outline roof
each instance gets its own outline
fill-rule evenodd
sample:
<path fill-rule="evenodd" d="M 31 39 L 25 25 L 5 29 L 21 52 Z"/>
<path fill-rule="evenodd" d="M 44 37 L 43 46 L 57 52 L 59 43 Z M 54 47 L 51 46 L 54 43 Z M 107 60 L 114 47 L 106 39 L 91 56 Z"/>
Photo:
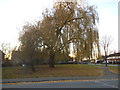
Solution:
<path fill-rule="evenodd" d="M 120 56 L 120 52 L 116 53 L 114 53 L 109 55 L 108 57 L 119 56 Z"/>

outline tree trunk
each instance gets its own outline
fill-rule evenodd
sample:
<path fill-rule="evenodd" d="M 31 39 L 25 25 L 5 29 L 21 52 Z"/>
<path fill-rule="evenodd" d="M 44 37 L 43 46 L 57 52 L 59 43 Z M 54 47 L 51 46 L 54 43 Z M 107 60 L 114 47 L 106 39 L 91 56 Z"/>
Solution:
<path fill-rule="evenodd" d="M 35 62 L 33 58 L 31 58 L 31 68 L 33 72 L 37 71 L 35 69 Z"/>
<path fill-rule="evenodd" d="M 35 72 L 36 71 L 35 68 L 34 64 L 31 64 L 32 71 Z"/>
<path fill-rule="evenodd" d="M 105 59 L 106 63 L 105 65 L 107 68 L 107 57 L 105 55 Z"/>
<path fill-rule="evenodd" d="M 54 68 L 55 66 L 55 60 L 54 62 L 55 53 L 54 52 L 50 52 L 50 53 L 49 66 L 50 68 Z"/>

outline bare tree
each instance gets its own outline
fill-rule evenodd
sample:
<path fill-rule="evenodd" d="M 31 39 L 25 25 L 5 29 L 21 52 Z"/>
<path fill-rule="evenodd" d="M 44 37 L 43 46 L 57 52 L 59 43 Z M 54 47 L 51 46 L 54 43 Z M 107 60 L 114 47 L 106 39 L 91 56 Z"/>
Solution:
<path fill-rule="evenodd" d="M 112 40 L 111 36 L 103 36 L 101 41 L 101 45 L 103 49 L 104 53 L 104 58 L 106 62 L 106 67 L 107 65 L 107 57 L 109 53 L 109 49 L 111 42 L 112 44 Z"/>
<path fill-rule="evenodd" d="M 1 49 L 5 55 L 5 58 L 10 59 L 11 56 L 12 48 L 10 45 L 10 43 L 1 43 Z"/>

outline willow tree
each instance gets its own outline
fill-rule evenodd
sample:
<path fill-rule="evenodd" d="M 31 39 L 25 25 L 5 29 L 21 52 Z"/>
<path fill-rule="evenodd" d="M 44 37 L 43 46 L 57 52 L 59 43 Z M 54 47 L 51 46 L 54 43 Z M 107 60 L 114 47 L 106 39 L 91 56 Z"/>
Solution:
<path fill-rule="evenodd" d="M 36 60 L 35 60 L 37 57 L 38 52 L 40 47 L 42 46 L 42 42 L 40 36 L 39 38 L 40 34 L 39 36 L 39 31 L 37 25 L 27 24 L 25 26 L 24 24 L 23 30 L 19 37 L 19 39 L 21 43 L 19 49 L 19 50 L 21 53 L 20 57 L 21 55 L 21 57 L 24 61 L 25 62 L 30 65 L 33 72 L 35 72 L 35 68 Z"/>
<path fill-rule="evenodd" d="M 67 2 L 63 1 L 65 2 L 56 2 L 51 10 L 47 9 L 43 12 L 43 19 L 40 23 L 39 25 L 41 33 L 41 36 L 44 42 L 42 43 L 45 45 L 49 48 L 50 55 L 50 59 L 49 63 L 50 67 L 54 67 L 54 63 L 55 63 L 54 59 L 56 51 L 65 52 L 63 51 L 70 52 L 69 47 L 70 49 L 69 44 L 72 43 L 80 43 L 75 47 L 78 47 L 79 51 L 78 49 L 79 54 L 82 54 L 82 57 L 89 57 L 90 59 L 90 55 L 92 58 L 92 53 L 91 55 L 95 42 L 97 45 L 98 41 L 97 42 L 98 36 L 94 33 L 98 33 L 99 32 L 95 30 L 95 27 L 98 20 L 98 15 L 96 11 L 94 6 L 90 6 L 87 4 L 82 4 L 78 2 Z"/>
<path fill-rule="evenodd" d="M 51 67 L 53 68 L 55 64 L 55 57 L 56 53 L 60 52 L 62 56 L 64 54 L 68 55 L 70 52 L 70 47 L 71 49 L 70 43 L 74 43 L 75 47 L 77 47 L 73 49 L 77 50 L 79 57 L 83 58 L 90 57 L 93 49 L 94 45 L 98 43 L 98 31 L 94 29 L 98 20 L 98 15 L 96 11 L 94 6 L 91 6 L 87 4 L 85 3 L 87 2 L 81 3 L 77 1 L 73 2 L 69 2 L 63 1 L 65 2 L 57 2 L 54 4 L 52 9 L 45 9 L 42 14 L 43 14 L 43 19 L 35 24 L 33 25 L 27 26 L 27 31 L 25 31 L 20 40 L 23 46 L 23 48 L 25 48 L 29 51 L 30 51 L 28 56 L 32 56 L 30 57 L 31 59 L 33 54 L 34 56 L 34 52 L 40 47 L 44 48 L 47 50 L 48 50 L 50 56 L 49 63 L 49 67 Z"/>

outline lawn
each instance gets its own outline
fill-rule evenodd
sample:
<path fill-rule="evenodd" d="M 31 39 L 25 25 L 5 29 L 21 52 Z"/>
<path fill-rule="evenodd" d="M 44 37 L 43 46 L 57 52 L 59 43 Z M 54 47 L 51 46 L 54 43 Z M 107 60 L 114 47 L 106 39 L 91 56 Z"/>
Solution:
<path fill-rule="evenodd" d="M 50 68 L 46 65 L 41 65 L 36 67 L 36 72 L 32 72 L 30 68 L 20 67 L 22 66 L 16 67 L 3 67 L 2 70 L 2 78 L 4 79 L 23 78 L 32 78 L 47 77 L 59 77 L 74 76 L 98 76 L 103 75 L 103 70 L 99 68 L 96 66 L 90 65 L 76 64 L 73 64 L 69 65 L 56 65 L 56 67 L 54 68 Z"/>
<path fill-rule="evenodd" d="M 110 66 L 108 66 L 109 71 L 114 72 L 112 73 L 120 74 L 120 67 Z"/>

